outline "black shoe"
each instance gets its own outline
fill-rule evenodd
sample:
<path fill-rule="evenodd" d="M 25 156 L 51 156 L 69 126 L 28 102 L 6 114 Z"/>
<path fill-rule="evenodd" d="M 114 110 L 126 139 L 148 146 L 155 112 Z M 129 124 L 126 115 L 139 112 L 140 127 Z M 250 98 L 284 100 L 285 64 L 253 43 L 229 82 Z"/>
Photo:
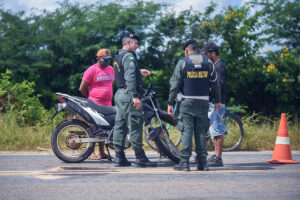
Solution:
<path fill-rule="evenodd" d="M 115 163 L 115 167 L 122 167 L 131 166 L 131 162 L 129 162 L 125 156 L 124 150 L 123 149 L 115 148 L 116 154 Z"/>
<path fill-rule="evenodd" d="M 181 160 L 179 163 L 180 164 L 178 164 L 173 167 L 174 170 L 181 171 L 186 171 L 186 172 L 190 171 L 189 163 L 187 162 L 185 162 Z"/>
<path fill-rule="evenodd" d="M 199 162 L 197 168 L 197 170 L 202 171 L 209 171 L 209 169 L 207 163 L 208 162 Z"/>
<path fill-rule="evenodd" d="M 135 150 L 136 159 L 135 166 L 138 167 L 157 167 L 157 163 L 155 162 L 150 162 L 148 158 L 147 158 L 143 149 L 139 149 L 141 150 Z"/>
<path fill-rule="evenodd" d="M 210 157 L 212 158 L 208 159 L 207 164 L 208 162 L 208 166 L 213 167 L 223 167 L 223 164 L 222 159 L 221 159 L 217 157 Z"/>
<path fill-rule="evenodd" d="M 207 162 L 210 162 L 216 158 L 216 155 L 212 155 L 211 157 L 207 159 Z"/>

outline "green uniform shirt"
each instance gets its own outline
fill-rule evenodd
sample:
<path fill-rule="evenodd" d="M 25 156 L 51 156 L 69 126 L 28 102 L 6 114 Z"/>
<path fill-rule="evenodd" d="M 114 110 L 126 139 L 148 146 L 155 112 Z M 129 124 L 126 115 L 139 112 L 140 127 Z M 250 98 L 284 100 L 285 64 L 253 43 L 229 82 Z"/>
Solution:
<path fill-rule="evenodd" d="M 185 61 L 182 59 L 180 59 L 177 64 L 175 68 L 174 72 L 170 80 L 170 87 L 168 103 L 169 105 L 174 106 L 176 102 L 175 100 L 176 100 L 177 95 L 180 91 L 182 83 L 183 77 L 183 70 L 185 65 Z M 220 103 L 220 88 L 219 84 L 217 80 L 218 76 L 216 71 L 214 68 L 214 66 L 210 60 L 209 59 L 209 64 L 210 72 L 209 70 L 210 82 L 210 86 L 215 95 L 217 104 L 219 101 Z M 203 56 L 199 53 L 197 52 L 193 52 L 188 55 L 191 58 L 190 56 L 192 56 L 196 55 Z M 200 100 L 203 101 L 207 101 L 205 100 Z M 190 60 L 192 60 L 193 63 L 193 59 Z"/>
<path fill-rule="evenodd" d="M 137 82 L 136 73 L 135 71 L 137 67 L 139 71 L 136 58 L 132 52 L 124 49 L 120 49 L 122 50 L 119 50 L 119 54 L 123 53 L 124 52 L 128 52 L 123 56 L 122 61 L 122 63 L 124 67 L 124 77 L 126 82 L 127 88 L 128 91 L 132 98 L 138 97 L 137 96 Z"/>

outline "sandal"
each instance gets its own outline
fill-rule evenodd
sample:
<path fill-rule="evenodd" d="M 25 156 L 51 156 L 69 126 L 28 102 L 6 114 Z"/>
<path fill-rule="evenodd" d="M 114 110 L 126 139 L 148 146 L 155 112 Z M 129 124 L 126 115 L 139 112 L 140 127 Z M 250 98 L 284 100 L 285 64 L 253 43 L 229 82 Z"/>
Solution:
<path fill-rule="evenodd" d="M 111 160 L 112 158 L 112 157 L 106 154 L 102 154 L 104 155 L 100 155 L 99 158 L 100 159 L 104 159 Z"/>
<path fill-rule="evenodd" d="M 88 158 L 91 160 L 100 160 L 102 158 L 99 156 L 95 156 L 97 155 L 93 154 Z"/>

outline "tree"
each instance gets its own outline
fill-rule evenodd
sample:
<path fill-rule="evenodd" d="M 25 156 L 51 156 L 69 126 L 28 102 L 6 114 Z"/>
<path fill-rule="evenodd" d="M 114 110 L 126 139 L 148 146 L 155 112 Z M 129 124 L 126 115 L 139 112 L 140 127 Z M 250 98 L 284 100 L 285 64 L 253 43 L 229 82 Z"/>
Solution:
<path fill-rule="evenodd" d="M 262 6 L 262 9 L 264 16 L 262 19 L 266 29 L 262 32 L 267 35 L 267 41 L 272 44 L 275 44 L 281 46 L 286 46 L 290 48 L 290 49 L 294 48 L 300 51 L 300 14 L 299 16 L 300 10 L 300 0 L 271 0 L 273 1 L 266 0 L 254 1 L 254 4 L 257 5 Z"/>
<path fill-rule="evenodd" d="M 128 3 L 124 4 L 117 0 L 106 4 L 99 2 L 94 5 L 82 6 L 64 1 L 59 8 L 52 12 L 44 10 L 42 14 L 26 16 L 24 12 L 13 13 L 0 8 L 0 73 L 4 73 L 8 68 L 13 74 L 10 80 L 14 83 L 19 83 L 25 80 L 36 83 L 34 89 L 37 94 L 41 94 L 40 99 L 47 108 L 51 107 L 55 101 L 55 91 L 64 92 L 74 95 L 79 95 L 78 88 L 84 71 L 95 62 L 95 54 L 99 48 L 109 48 L 114 55 L 121 46 L 121 39 L 123 34 L 128 32 L 138 34 L 141 39 L 138 54 L 140 67 L 150 69 L 153 73 L 151 77 L 144 79 L 146 84 L 151 81 L 158 87 L 157 91 L 163 95 L 159 101 L 165 109 L 169 88 L 168 83 L 176 64 L 184 55 L 182 48 L 183 43 L 189 39 L 196 39 L 201 46 L 208 41 L 215 41 L 220 47 L 220 56 L 227 68 L 228 74 L 227 105 L 241 105 L 247 107 L 249 112 L 261 112 L 267 114 L 283 112 L 287 111 L 299 116 L 299 97 L 297 97 L 300 88 L 299 43 L 299 0 L 291 1 L 275 0 L 271 2 L 264 0 L 251 2 L 239 8 L 230 6 L 216 13 L 217 4 L 211 3 L 202 13 L 191 8 L 176 14 L 170 6 L 157 3 L 132 0 Z M 287 45 L 282 50 L 265 54 L 258 53 L 265 42 L 280 45 Z M 257 6 L 261 7 L 253 13 L 252 9 Z M 283 104 L 290 105 L 287 109 Z"/>
<path fill-rule="evenodd" d="M 113 2 L 106 5 L 100 2 L 95 5 L 85 6 L 82 7 L 78 4 L 71 4 L 66 0 L 53 12 L 45 11 L 39 16 L 32 15 L 27 18 L 23 12 L 14 14 L 9 11 L 0 10 L 0 32 L 1 36 L 0 41 L 0 72 L 10 69 L 15 75 L 12 81 L 19 82 L 22 80 L 27 80 L 36 82 L 36 92 L 40 93 L 42 102 L 49 108 L 53 104 L 55 97 L 54 92 L 58 91 L 72 94 L 79 95 L 78 89 L 84 70 L 95 62 L 95 55 L 98 49 L 103 48 L 109 48 L 114 55 L 121 46 L 121 41 L 120 39 L 125 32 L 132 32 L 138 34 L 143 38 L 147 38 L 145 30 L 155 19 L 156 14 L 160 9 L 160 5 L 152 2 L 135 1 L 125 6 L 117 2 Z"/>

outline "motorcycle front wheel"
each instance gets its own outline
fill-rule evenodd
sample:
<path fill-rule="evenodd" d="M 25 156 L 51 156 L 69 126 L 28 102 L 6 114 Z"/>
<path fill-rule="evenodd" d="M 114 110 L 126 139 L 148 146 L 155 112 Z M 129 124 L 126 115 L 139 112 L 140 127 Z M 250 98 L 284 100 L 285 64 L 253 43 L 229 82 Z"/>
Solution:
<path fill-rule="evenodd" d="M 165 128 L 166 129 L 169 136 L 169 140 L 171 140 L 173 144 L 177 147 L 178 147 L 181 141 L 181 133 L 176 127 L 171 125 L 171 122 L 166 119 L 162 120 L 161 119 L 162 124 Z M 158 120 L 156 117 L 152 117 L 148 122 L 144 124 L 144 129 L 143 133 L 145 141 L 148 145 L 150 147 L 154 150 L 157 151 L 157 146 L 156 148 L 155 142 L 148 139 L 149 135 L 149 131 L 156 127 L 159 127 L 160 125 Z"/>
<path fill-rule="evenodd" d="M 79 120 L 75 119 L 70 119 L 72 120 L 67 120 L 60 123 L 55 129 L 52 134 L 51 141 L 51 145 L 54 153 L 57 157 L 63 161 L 70 163 L 78 163 L 83 161 L 88 158 L 93 151 L 95 143 L 91 142 L 83 143 L 79 143 L 78 140 L 84 138 L 92 138 L 92 135 L 87 124 Z"/>
<path fill-rule="evenodd" d="M 171 160 L 176 163 L 179 163 L 180 159 L 179 156 L 179 152 L 177 148 L 171 140 L 170 140 L 168 132 L 164 125 L 161 127 L 156 127 L 151 129 L 148 137 L 148 141 L 153 141 L 154 144 L 158 152 L 161 156 L 167 157 Z"/>
<path fill-rule="evenodd" d="M 169 135 L 167 129 L 164 127 L 163 127 L 161 132 L 154 140 L 158 148 L 160 153 L 165 156 L 167 157 L 175 163 L 179 163 L 180 159 L 179 154 L 179 152 L 175 144 L 169 139 Z"/>

